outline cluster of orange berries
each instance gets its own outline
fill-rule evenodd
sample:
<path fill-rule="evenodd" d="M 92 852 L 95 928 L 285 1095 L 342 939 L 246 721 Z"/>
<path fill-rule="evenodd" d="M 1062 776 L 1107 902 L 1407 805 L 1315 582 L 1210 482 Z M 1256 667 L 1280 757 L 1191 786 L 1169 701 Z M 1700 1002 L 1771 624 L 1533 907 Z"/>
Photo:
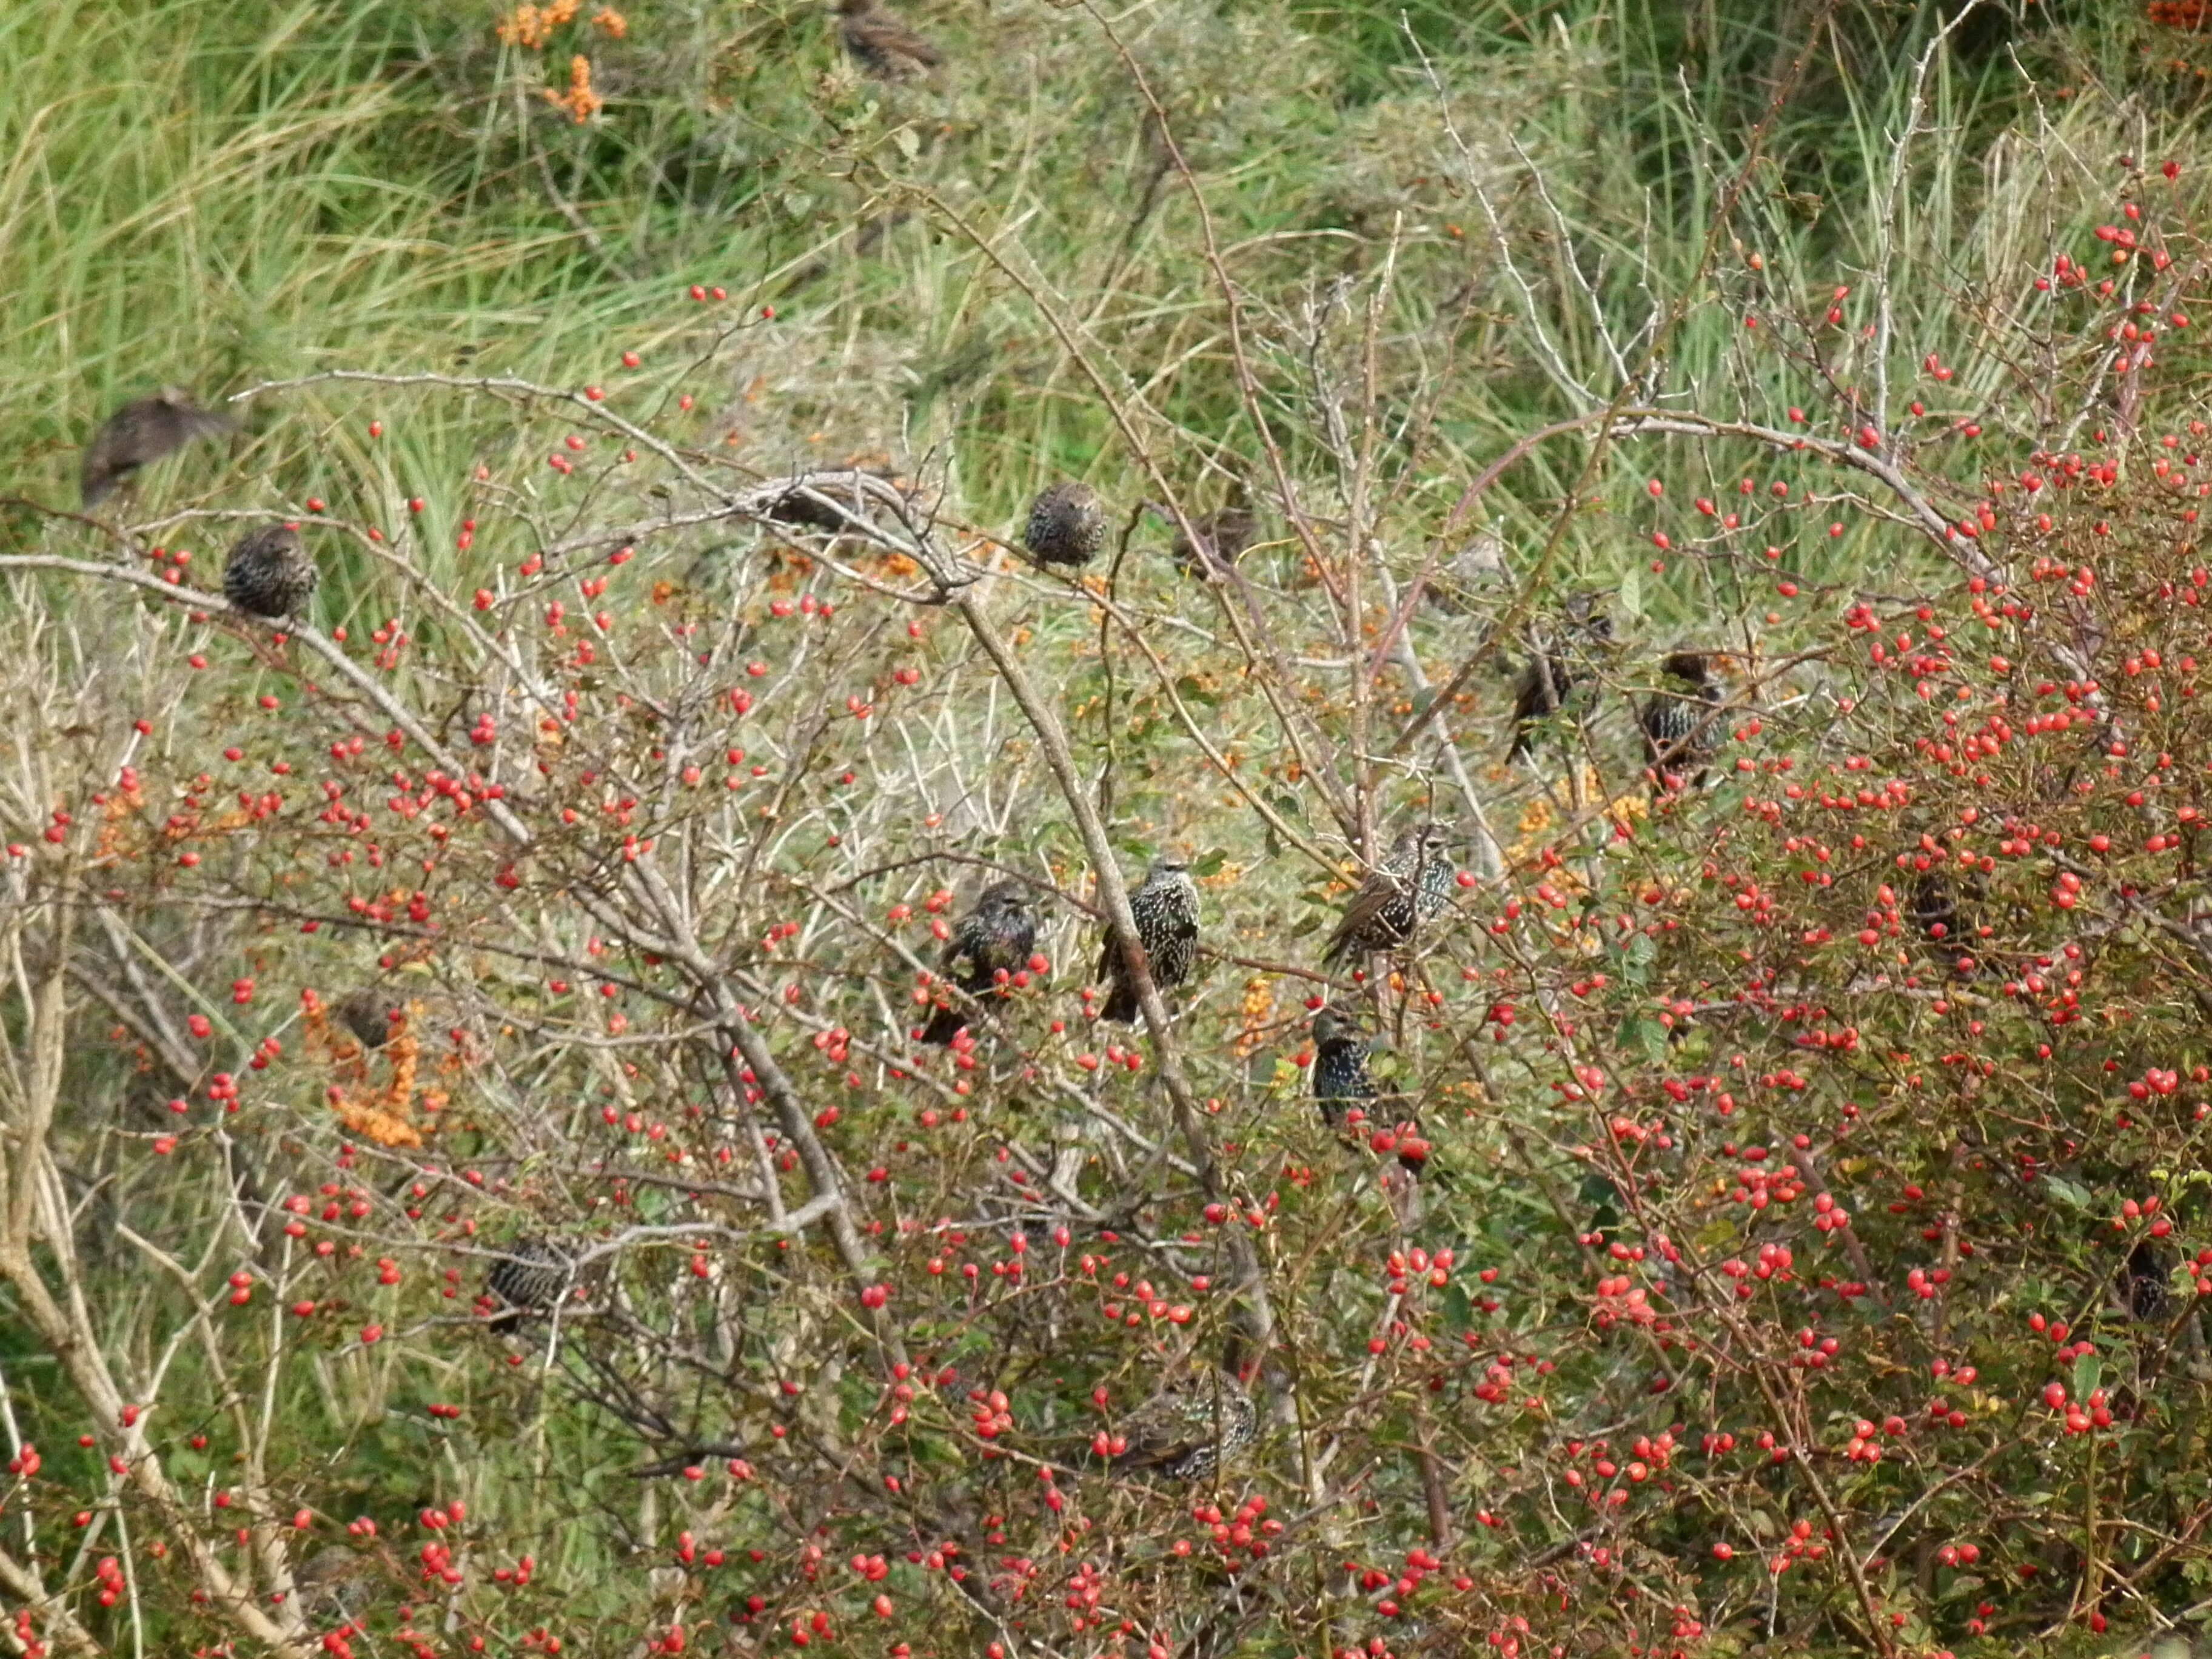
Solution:
<path fill-rule="evenodd" d="M 2145 12 L 2150 21 L 2172 27 L 2193 30 L 2203 27 L 2212 13 L 2212 4 L 2208 4 L 2208 0 L 2150 0 Z"/>

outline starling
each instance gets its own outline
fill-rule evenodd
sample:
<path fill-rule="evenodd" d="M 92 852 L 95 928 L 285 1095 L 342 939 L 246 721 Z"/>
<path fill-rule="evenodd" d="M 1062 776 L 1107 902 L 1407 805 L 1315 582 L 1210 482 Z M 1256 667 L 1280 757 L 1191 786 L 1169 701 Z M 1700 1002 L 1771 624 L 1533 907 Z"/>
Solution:
<path fill-rule="evenodd" d="M 939 64 L 943 55 L 933 44 L 881 9 L 872 0 L 841 0 L 842 32 L 846 50 L 864 71 L 882 79 L 901 79 Z"/>
<path fill-rule="evenodd" d="M 1662 791 L 1680 787 L 1686 779 L 1689 788 L 1702 787 L 1720 744 L 1722 723 L 1717 711 L 1725 694 L 1712 676 L 1713 653 L 1676 652 L 1666 657 L 1661 665 L 1662 685 L 1639 707 L 1637 716 L 1648 765 Z"/>
<path fill-rule="evenodd" d="M 1034 947 L 1037 921 L 1023 883 L 1008 879 L 992 884 L 981 894 L 972 909 L 957 922 L 940 957 L 940 966 L 948 978 L 971 998 L 991 991 L 1001 974 L 1011 975 L 1024 965 Z M 969 1019 L 963 1005 L 936 1006 L 920 1041 L 931 1044 L 948 1044 Z"/>
<path fill-rule="evenodd" d="M 2136 1244 L 2118 1275 L 2115 1289 L 2131 1317 L 2140 1322 L 2154 1322 L 2166 1317 L 2170 1311 L 2173 1259 L 2148 1237 Z"/>
<path fill-rule="evenodd" d="M 574 1279 L 574 1265 L 567 1252 L 543 1237 L 517 1240 L 495 1263 L 487 1277 L 486 1291 L 505 1309 L 487 1319 L 487 1328 L 503 1331 L 553 1310 Z"/>
<path fill-rule="evenodd" d="M 1475 534 L 1449 559 L 1440 562 L 1425 589 L 1425 598 L 1432 606 L 1451 614 L 1464 614 L 1471 608 L 1470 600 L 1474 592 L 1502 582 L 1507 574 L 1504 556 L 1505 546 L 1501 522 Z"/>
<path fill-rule="evenodd" d="M 1335 966 L 1358 952 L 1389 951 L 1407 943 L 1420 923 L 1436 916 L 1445 902 L 1456 872 L 1449 854 L 1450 837 L 1443 826 L 1431 823 L 1409 828 L 1400 835 L 1379 866 L 1355 892 L 1323 955 L 1324 964 Z"/>
<path fill-rule="evenodd" d="M 223 590 L 226 599 L 237 608 L 265 618 L 280 619 L 298 616 L 303 610 L 317 584 L 319 573 L 304 550 L 295 526 L 279 523 L 250 532 L 232 549 L 223 572 Z"/>
<path fill-rule="evenodd" d="M 1030 508 L 1024 536 L 1024 545 L 1041 562 L 1079 567 L 1094 558 L 1104 544 L 1107 530 L 1105 515 L 1096 492 L 1090 486 L 1078 482 L 1063 482 L 1052 485 L 1036 496 Z"/>
<path fill-rule="evenodd" d="M 352 993 L 340 1001 L 334 1010 L 342 1022 L 365 1048 L 380 1048 L 391 1037 L 395 1016 L 404 1015 L 404 1002 L 363 989 Z"/>
<path fill-rule="evenodd" d="M 1333 1128 L 1340 1127 L 1352 1107 L 1365 1108 L 1375 1098 L 1376 1088 L 1365 1062 L 1370 1042 L 1357 1028 L 1326 1008 L 1316 1015 L 1311 1030 L 1316 1051 L 1312 1066 L 1313 1092 L 1324 1121 Z"/>
<path fill-rule="evenodd" d="M 1256 1425 L 1257 1409 L 1243 1383 L 1226 1370 L 1165 1389 L 1135 1410 L 1121 1427 L 1127 1449 L 1114 1457 L 1113 1467 L 1119 1471 L 1156 1474 L 1174 1481 L 1197 1480 L 1212 1474 L 1226 1458 L 1251 1442 Z"/>
<path fill-rule="evenodd" d="M 142 467 L 159 461 L 200 437 L 221 435 L 231 430 L 234 423 L 225 416 L 198 408 L 183 391 L 169 386 L 154 397 L 125 404 L 105 422 L 85 452 L 82 463 L 81 488 L 83 504 L 88 509 L 109 495 L 121 481 Z"/>
<path fill-rule="evenodd" d="M 311 1555 L 293 1570 L 293 1601 L 303 1617 L 312 1620 L 328 1619 L 333 1613 L 349 1618 L 358 1609 L 369 1580 L 380 1564 L 376 1556 L 333 1543 Z"/>
<path fill-rule="evenodd" d="M 1192 521 L 1196 542 L 1179 530 L 1171 549 L 1171 556 L 1182 566 L 1204 574 L 1224 574 L 1257 539 L 1257 521 L 1249 507 L 1232 504 Z"/>
<path fill-rule="evenodd" d="M 1182 982 L 1194 965 L 1200 915 L 1200 899 L 1186 860 L 1165 852 L 1152 860 L 1144 883 L 1128 896 L 1131 911 L 1153 982 L 1163 992 Z M 1107 1020 L 1133 1024 L 1139 1014 L 1139 1002 L 1117 940 L 1109 928 L 1103 946 L 1097 975 L 1112 988 L 1102 1017 Z"/>
<path fill-rule="evenodd" d="M 1351 1023 L 1326 1008 L 1315 1016 L 1312 1030 L 1316 1050 L 1312 1070 L 1313 1092 L 1325 1124 L 1341 1131 L 1353 1110 L 1370 1116 L 1378 1091 L 1365 1062 L 1373 1042 Z M 1395 1150 L 1400 1164 L 1411 1174 L 1419 1176 L 1425 1167 L 1428 1144 L 1421 1139 L 1418 1123 L 1409 1121 L 1387 1137 L 1377 1151 Z"/>
<path fill-rule="evenodd" d="M 1509 760 L 1526 760 L 1532 753 L 1536 727 L 1565 708 L 1571 696 L 1589 676 L 1588 647 L 1610 641 L 1613 625 L 1594 594 L 1577 594 L 1570 598 L 1565 607 L 1565 634 L 1538 640 L 1516 685 Z"/>

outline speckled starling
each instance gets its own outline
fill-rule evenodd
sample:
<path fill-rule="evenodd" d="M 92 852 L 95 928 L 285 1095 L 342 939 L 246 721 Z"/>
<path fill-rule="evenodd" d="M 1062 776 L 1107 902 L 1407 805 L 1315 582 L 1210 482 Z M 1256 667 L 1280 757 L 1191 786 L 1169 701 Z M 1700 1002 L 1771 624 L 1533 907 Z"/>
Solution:
<path fill-rule="evenodd" d="M 303 1617 L 313 1621 L 350 1617 L 361 1611 L 374 1588 L 375 1577 L 388 1564 L 377 1553 L 366 1553 L 333 1543 L 317 1551 L 293 1569 L 293 1600 Z"/>
<path fill-rule="evenodd" d="M 1359 953 L 1392 950 L 1408 942 L 1420 924 L 1434 917 L 1446 903 L 1456 871 L 1449 854 L 1451 836 L 1443 826 L 1431 823 L 1408 828 L 1397 837 L 1386 856 L 1354 893 L 1323 954 L 1324 964 L 1335 966 Z"/>
<path fill-rule="evenodd" d="M 319 573 L 304 550 L 295 526 L 279 523 L 250 532 L 232 549 L 223 572 L 223 594 L 234 606 L 264 618 L 280 619 L 301 616 L 317 584 Z"/>
<path fill-rule="evenodd" d="M 1326 1008 L 1316 1015 L 1311 1029 L 1316 1049 L 1312 1069 L 1313 1093 L 1324 1121 L 1332 1128 L 1340 1127 L 1352 1106 L 1364 1109 L 1374 1100 L 1376 1091 L 1366 1063 L 1370 1041 L 1353 1025 Z"/>
<path fill-rule="evenodd" d="M 233 422 L 225 416 L 199 408 L 185 392 L 170 386 L 154 397 L 125 404 L 106 420 L 82 455 L 80 490 L 85 507 L 92 507 L 112 493 L 118 483 L 142 467 L 161 460 L 198 438 L 222 434 L 232 430 Z"/>
<path fill-rule="evenodd" d="M 1214 1370 L 1210 1376 L 1191 1379 L 1166 1388 L 1133 1412 L 1119 1430 L 1127 1448 L 1112 1459 L 1116 1471 L 1156 1474 L 1174 1481 L 1205 1480 L 1255 1437 L 1257 1407 L 1242 1382 L 1228 1370 Z"/>
<path fill-rule="evenodd" d="M 942 63 L 942 54 L 933 43 L 878 6 L 875 0 L 840 0 L 843 43 L 848 52 L 866 73 L 884 79 L 902 79 Z"/>
<path fill-rule="evenodd" d="M 1427 603 L 1449 614 L 1463 614 L 1471 609 L 1474 594 L 1501 584 L 1507 574 L 1502 521 L 1472 536 L 1450 558 L 1439 562 L 1424 591 Z"/>
<path fill-rule="evenodd" d="M 1576 594 L 1566 602 L 1562 624 L 1532 641 L 1532 655 L 1517 680 L 1508 759 L 1522 761 L 1531 756 L 1537 729 L 1567 706 L 1571 695 L 1590 677 L 1589 648 L 1612 640 L 1612 624 L 1594 594 Z"/>
<path fill-rule="evenodd" d="M 1087 484 L 1068 481 L 1054 484 L 1037 495 L 1030 509 L 1024 536 L 1024 545 L 1041 562 L 1078 567 L 1094 558 L 1106 542 L 1107 520 L 1097 493 Z"/>
<path fill-rule="evenodd" d="M 1023 969 L 1034 947 L 1037 919 L 1023 883 L 1007 879 L 990 885 L 980 895 L 973 908 L 957 922 L 940 957 L 940 967 L 948 978 L 971 999 L 991 991 L 1001 974 L 1009 975 Z M 948 1044 L 971 1018 L 965 1000 L 936 1007 L 920 1040 L 927 1044 Z"/>
<path fill-rule="evenodd" d="M 508 1329 L 532 1317 L 544 1316 L 556 1307 L 574 1278 L 574 1263 L 566 1251 L 544 1237 L 532 1237 L 516 1240 L 494 1264 L 486 1280 L 486 1291 L 504 1308 L 486 1321 L 488 1329 Z"/>
<path fill-rule="evenodd" d="M 1723 723 L 1718 711 L 1725 693 L 1712 674 L 1716 653 L 1684 651 L 1668 654 L 1661 664 L 1662 684 L 1638 709 L 1638 724 L 1643 740 L 1646 763 L 1661 790 L 1702 787 L 1722 741 Z"/>
<path fill-rule="evenodd" d="M 1326 1007 L 1316 1015 L 1311 1030 L 1316 1049 L 1312 1069 L 1312 1091 L 1325 1124 L 1342 1131 L 1354 1109 L 1372 1120 L 1378 1091 L 1366 1064 L 1374 1040 Z M 1419 1123 L 1411 1120 L 1395 1125 L 1385 1120 L 1371 1125 L 1389 1137 L 1377 1151 L 1395 1151 L 1401 1166 L 1417 1176 L 1425 1170 L 1428 1144 L 1420 1135 Z"/>
<path fill-rule="evenodd" d="M 1257 539 L 1257 520 L 1249 507 L 1231 504 L 1193 520 L 1191 527 L 1195 533 L 1195 542 L 1179 529 L 1170 550 L 1176 562 L 1202 575 L 1225 573 Z"/>
<path fill-rule="evenodd" d="M 1186 979 L 1195 960 L 1200 915 L 1200 897 L 1185 860 L 1173 854 L 1163 854 L 1152 860 L 1145 882 L 1130 895 L 1130 908 L 1154 985 L 1164 993 Z M 1102 1018 L 1130 1024 L 1139 1017 L 1136 990 L 1128 978 L 1121 947 L 1109 928 L 1102 949 L 1097 975 L 1112 988 Z"/>

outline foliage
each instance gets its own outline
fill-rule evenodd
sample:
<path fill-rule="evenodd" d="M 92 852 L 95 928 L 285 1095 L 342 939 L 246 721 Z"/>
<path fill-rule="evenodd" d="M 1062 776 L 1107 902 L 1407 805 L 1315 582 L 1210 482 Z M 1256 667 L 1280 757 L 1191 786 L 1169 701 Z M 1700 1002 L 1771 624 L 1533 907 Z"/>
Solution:
<path fill-rule="evenodd" d="M 1749 99 L 1747 62 L 1796 40 L 1681 16 L 1713 58 L 1692 77 L 1660 12 L 1299 14 L 1188 3 L 1127 19 L 1022 8 L 926 85 L 861 82 L 796 11 L 546 7 L 477 22 L 304 11 L 260 34 L 185 7 L 74 29 L 30 10 L 0 25 L 54 77 L 110 52 L 155 92 L 129 109 L 18 105 L 5 257 L 71 274 L 60 309 L 13 284 L 23 478 L 9 526 L 0 783 L 0 1569 L 16 1650 L 76 1652 L 1387 1654 L 2088 1653 L 2203 1617 L 2207 1358 L 2205 742 L 2202 191 L 2166 84 L 2101 81 L 2075 36 L 2020 33 L 2012 60 L 1937 14 L 1890 51 L 1869 10 Z M 59 510 L 63 437 L 161 363 L 228 379 L 251 434 L 149 471 L 113 519 Z M 1206 898 L 1200 971 L 1127 1030 L 1097 1019 L 1098 979 L 1146 856 L 1185 852 Z M 1439 818 L 1468 865 L 1413 950 L 1328 975 L 1320 941 L 1401 825 Z M 1036 950 L 943 1050 L 916 1042 L 965 905 L 1009 877 L 1043 901 Z M 1506 767 L 1507 681 L 1571 589 L 1603 591 L 1615 628 L 1527 767 Z M 1709 782 L 1651 776 L 1632 717 L 1679 644 L 1727 653 Z M 325 576 L 312 616 L 272 629 L 221 600 L 222 550 L 271 518 L 299 521 Z M 1113 1468 L 1155 1407 L 1247 1388 L 1257 1432 L 1188 1484 Z M 1065 576 L 1011 546 L 1030 492 L 1063 474 L 1095 483 L 1115 515 L 1107 554 Z M 1372 1111 L 1328 1123 L 1311 1099 L 1311 1016 L 1326 1006 L 1377 1036 Z M 507 1249 L 544 1239 L 574 1267 L 557 1309 L 520 1316 L 487 1288 Z M 1259 539 L 1210 574 L 1169 545 L 1241 501 Z"/>

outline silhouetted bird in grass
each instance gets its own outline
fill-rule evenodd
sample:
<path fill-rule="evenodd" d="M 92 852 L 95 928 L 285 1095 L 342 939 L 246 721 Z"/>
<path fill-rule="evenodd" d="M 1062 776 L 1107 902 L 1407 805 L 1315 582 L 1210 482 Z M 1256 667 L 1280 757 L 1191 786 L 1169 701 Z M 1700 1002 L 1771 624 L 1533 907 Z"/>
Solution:
<path fill-rule="evenodd" d="M 1096 491 L 1085 483 L 1069 481 L 1054 484 L 1037 495 L 1030 509 L 1024 536 L 1024 545 L 1041 562 L 1079 567 L 1093 558 L 1104 544 L 1107 531 L 1106 517 Z"/>
<path fill-rule="evenodd" d="M 1639 707 L 1637 716 L 1647 763 L 1662 792 L 1703 787 L 1723 736 L 1720 708 L 1726 694 L 1712 672 L 1720 654 L 1685 651 L 1670 653 L 1661 664 L 1662 684 Z"/>
<path fill-rule="evenodd" d="M 154 397 L 126 404 L 104 422 L 84 453 L 80 477 L 83 504 L 88 509 L 107 497 L 118 483 L 144 466 L 161 460 L 197 439 L 223 434 L 232 430 L 233 422 L 223 415 L 201 409 L 181 390 L 168 386 Z"/>
<path fill-rule="evenodd" d="M 939 958 L 945 976 L 970 997 L 981 997 L 1001 981 L 1024 968 L 1034 947 L 1038 921 L 1023 883 L 1008 879 L 990 885 L 980 895 L 973 908 L 956 923 Z M 964 1003 L 935 1007 L 920 1040 L 927 1044 L 948 1044 L 971 1018 Z"/>
<path fill-rule="evenodd" d="M 503 1306 L 486 1321 L 487 1329 L 510 1330 L 530 1318 L 548 1314 L 556 1307 L 574 1277 L 574 1264 L 568 1253 L 547 1239 L 536 1237 L 516 1240 L 494 1264 L 485 1282 L 488 1293 Z"/>
<path fill-rule="evenodd" d="M 1593 648 L 1611 641 L 1612 624 L 1595 594 L 1577 594 L 1567 599 L 1559 624 L 1547 629 L 1532 640 L 1532 653 L 1516 684 L 1509 761 L 1529 757 L 1538 729 L 1566 708 L 1576 692 L 1591 677 Z"/>
<path fill-rule="evenodd" d="M 1421 923 L 1436 916 L 1446 902 L 1456 872 L 1449 852 L 1451 836 L 1443 826 L 1431 823 L 1408 828 L 1398 836 L 1381 862 L 1353 895 L 1323 954 L 1324 963 L 1334 967 L 1359 953 L 1392 950 L 1409 941 Z"/>
<path fill-rule="evenodd" d="M 273 620 L 301 616 L 319 580 L 318 570 L 305 551 L 295 526 L 279 523 L 250 532 L 232 549 L 223 572 L 223 594 L 234 605 L 255 615 Z"/>
<path fill-rule="evenodd" d="M 873 0 L 840 0 L 842 30 L 845 49 L 865 71 L 879 78 L 899 79 L 941 64 L 943 55 L 933 43 L 880 8 Z"/>
<path fill-rule="evenodd" d="M 1127 1448 L 1113 1457 L 1113 1467 L 1119 1472 L 1156 1474 L 1172 1480 L 1187 1481 L 1206 1479 L 1255 1437 L 1257 1407 L 1242 1382 L 1229 1370 L 1217 1370 L 1166 1388 L 1133 1412 L 1119 1430 Z"/>
<path fill-rule="evenodd" d="M 1200 913 L 1199 896 L 1185 859 L 1165 852 L 1152 860 L 1145 882 L 1129 896 L 1132 914 L 1153 982 L 1162 993 L 1182 982 L 1195 961 Z M 1128 977 L 1119 942 L 1109 927 L 1102 951 L 1097 975 L 1112 987 L 1102 1018 L 1124 1023 L 1134 1022 L 1139 1014 L 1137 994 Z"/>

